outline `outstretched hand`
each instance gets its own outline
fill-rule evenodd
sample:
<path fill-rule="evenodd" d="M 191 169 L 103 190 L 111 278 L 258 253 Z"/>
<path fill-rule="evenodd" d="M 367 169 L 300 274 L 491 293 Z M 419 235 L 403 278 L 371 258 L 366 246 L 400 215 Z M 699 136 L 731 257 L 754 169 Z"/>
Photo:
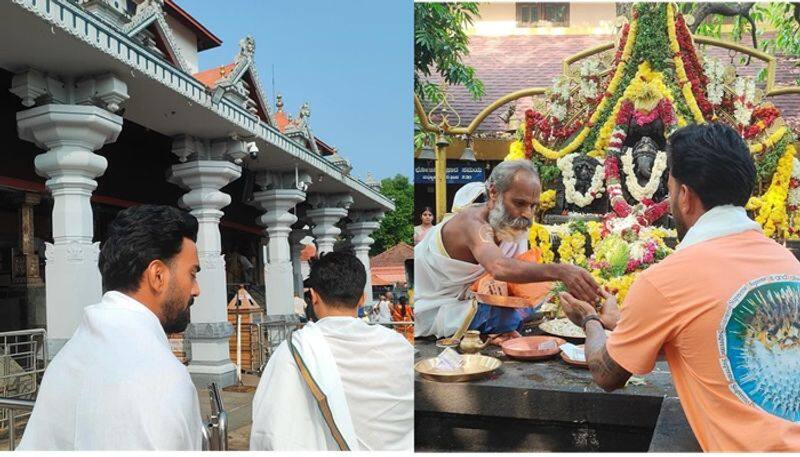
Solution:
<path fill-rule="evenodd" d="M 569 293 L 562 292 L 559 295 L 563 309 L 568 318 L 576 325 L 580 326 L 583 320 L 587 315 L 594 314 L 598 314 L 604 327 L 612 331 L 616 326 L 620 316 L 620 312 L 616 301 L 616 297 L 603 289 L 599 290 L 604 300 L 599 312 L 590 304 L 582 300 L 578 299 Z"/>
<path fill-rule="evenodd" d="M 571 295 L 579 300 L 589 303 L 597 303 L 601 297 L 599 293 L 600 288 L 593 277 L 584 269 L 574 265 L 566 264 L 560 264 L 559 280 L 564 283 Z"/>

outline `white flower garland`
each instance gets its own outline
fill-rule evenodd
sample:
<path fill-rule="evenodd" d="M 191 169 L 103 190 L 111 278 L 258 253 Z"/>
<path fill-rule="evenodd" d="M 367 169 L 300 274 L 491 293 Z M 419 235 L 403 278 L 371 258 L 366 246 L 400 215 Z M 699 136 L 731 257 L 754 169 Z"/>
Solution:
<path fill-rule="evenodd" d="M 585 99 L 595 99 L 597 96 L 598 83 L 595 79 L 600 73 L 600 64 L 598 59 L 590 58 L 581 63 L 579 71 L 580 77 L 580 88 L 579 95 Z"/>
<path fill-rule="evenodd" d="M 550 106 L 550 115 L 559 121 L 561 121 L 566 117 L 567 111 L 567 106 L 570 96 L 570 80 L 562 76 L 554 78 L 554 84 L 551 90 L 552 94 L 555 95 L 555 100 L 552 100 Z"/>
<path fill-rule="evenodd" d="M 787 199 L 787 205 L 796 207 L 800 208 L 800 187 L 794 188 L 790 187 L 788 192 Z M 800 162 L 797 158 L 793 158 L 793 166 L 791 176 L 792 179 L 800 180 Z"/>
<path fill-rule="evenodd" d="M 745 126 L 749 125 L 753 109 L 753 104 L 755 97 L 755 82 L 752 78 L 746 77 L 736 79 L 734 90 L 736 97 L 734 103 L 734 117 L 738 123 Z"/>
<path fill-rule="evenodd" d="M 649 180 L 644 187 L 639 185 L 633 169 L 633 158 L 632 149 L 628 148 L 621 158 L 623 169 L 626 175 L 626 185 L 630 194 L 638 201 L 641 202 L 645 199 L 650 199 L 655 193 L 660 185 L 661 177 L 667 166 L 667 154 L 663 151 L 658 151 L 651 173 Z"/>
<path fill-rule="evenodd" d="M 723 94 L 724 81 L 725 65 L 718 59 L 708 57 L 704 59 L 704 69 L 708 78 L 707 91 L 707 100 L 714 105 L 718 105 L 722 102 Z"/>
<path fill-rule="evenodd" d="M 573 204 L 582 208 L 587 206 L 603 194 L 604 176 L 604 167 L 601 165 L 596 167 L 592 179 L 591 184 L 585 193 L 578 192 L 575 188 L 577 181 L 574 173 L 573 162 L 579 153 L 573 153 L 560 158 L 557 162 L 557 166 L 561 170 L 565 189 L 565 196 L 567 203 Z"/>

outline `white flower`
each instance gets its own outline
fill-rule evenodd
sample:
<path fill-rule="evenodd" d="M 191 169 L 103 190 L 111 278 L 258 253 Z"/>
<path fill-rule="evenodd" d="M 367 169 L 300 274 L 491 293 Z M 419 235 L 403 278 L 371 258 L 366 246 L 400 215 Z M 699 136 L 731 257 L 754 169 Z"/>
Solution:
<path fill-rule="evenodd" d="M 636 200 L 640 202 L 653 196 L 659 187 L 662 175 L 667 167 L 667 154 L 663 151 L 659 151 L 656 156 L 655 162 L 651 171 L 651 175 L 647 183 L 644 187 L 640 186 L 633 169 L 633 162 L 632 149 L 628 148 L 626 152 L 621 156 L 624 171 L 626 175 L 626 186 L 629 192 Z"/>
<path fill-rule="evenodd" d="M 582 208 L 591 204 L 594 200 L 602 195 L 604 182 L 604 168 L 602 164 L 596 167 L 592 179 L 590 186 L 584 194 L 578 192 L 575 188 L 577 181 L 574 174 L 573 160 L 577 157 L 578 153 L 572 153 L 561 158 L 557 161 L 557 165 L 562 173 L 562 179 L 565 189 L 565 198 L 568 203 L 573 204 Z"/>
<path fill-rule="evenodd" d="M 743 77 L 737 79 L 734 85 L 734 91 L 737 97 L 734 102 L 734 116 L 738 123 L 745 125 L 749 125 L 753 109 L 753 104 L 755 97 L 755 81 L 751 78 L 747 77 Z"/>
<path fill-rule="evenodd" d="M 787 204 L 796 207 L 800 207 L 800 187 L 794 189 L 790 187 L 788 192 L 787 199 Z M 793 158 L 793 166 L 792 170 L 791 177 L 797 180 L 800 180 L 800 162 L 797 158 Z"/>
<path fill-rule="evenodd" d="M 595 99 L 597 96 L 597 84 L 595 81 L 587 79 L 582 79 L 580 82 L 580 90 L 579 95 L 586 99 Z"/>
<path fill-rule="evenodd" d="M 550 107 L 550 114 L 555 118 L 560 121 L 562 121 L 566 117 L 567 111 L 566 105 L 561 104 L 557 103 L 552 103 Z"/>

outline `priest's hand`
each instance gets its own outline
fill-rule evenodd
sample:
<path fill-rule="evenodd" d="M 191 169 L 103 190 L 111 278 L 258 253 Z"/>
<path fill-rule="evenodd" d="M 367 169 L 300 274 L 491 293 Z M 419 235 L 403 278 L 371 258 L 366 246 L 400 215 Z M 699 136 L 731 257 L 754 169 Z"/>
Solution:
<path fill-rule="evenodd" d="M 567 288 L 572 297 L 585 302 L 592 303 L 598 302 L 601 298 L 599 292 L 600 288 L 593 277 L 584 269 L 574 265 L 568 264 L 556 264 L 558 267 L 558 278 Z"/>

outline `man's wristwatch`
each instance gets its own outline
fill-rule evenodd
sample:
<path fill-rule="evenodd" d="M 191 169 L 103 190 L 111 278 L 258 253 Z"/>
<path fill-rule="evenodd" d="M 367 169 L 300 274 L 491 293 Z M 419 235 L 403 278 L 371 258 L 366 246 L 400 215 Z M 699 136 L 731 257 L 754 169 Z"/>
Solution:
<path fill-rule="evenodd" d="M 592 320 L 596 320 L 597 321 L 604 327 L 603 323 L 599 315 L 595 314 L 589 314 L 582 319 L 581 323 L 581 327 L 584 331 L 585 333 L 587 323 Z"/>

